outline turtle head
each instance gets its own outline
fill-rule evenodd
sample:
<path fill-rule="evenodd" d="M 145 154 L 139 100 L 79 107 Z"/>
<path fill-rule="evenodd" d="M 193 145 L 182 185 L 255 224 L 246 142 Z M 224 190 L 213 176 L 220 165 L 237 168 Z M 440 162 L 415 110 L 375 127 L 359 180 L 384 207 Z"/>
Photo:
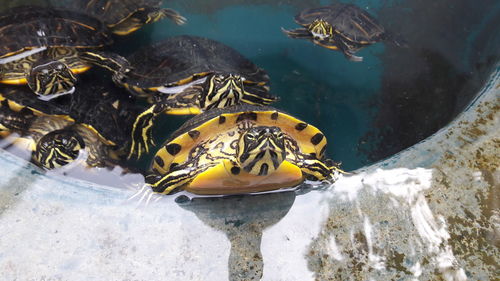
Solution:
<path fill-rule="evenodd" d="M 57 168 L 69 164 L 78 158 L 81 149 L 85 148 L 85 144 L 83 140 L 76 132 L 68 130 L 56 130 L 45 135 L 39 140 L 33 153 L 33 159 L 42 166 L 47 169 Z"/>
<path fill-rule="evenodd" d="M 285 159 L 286 155 L 285 144 L 285 138 L 283 133 L 279 127 L 258 126 L 249 129 L 241 134 L 237 147 L 237 162 L 242 169 L 251 174 L 264 176 L 273 173 L 281 164 Z"/>
<path fill-rule="evenodd" d="M 315 19 L 308 27 L 309 32 L 310 32 L 315 40 L 321 40 L 319 41 L 330 39 L 333 35 L 333 28 L 331 24 L 330 24 L 326 21 L 322 19 Z"/>
<path fill-rule="evenodd" d="M 206 81 L 207 84 L 205 88 L 206 90 L 202 106 L 207 109 L 216 108 L 224 108 L 235 104 L 239 104 L 244 94 L 244 87 L 243 82 L 245 79 L 239 75 L 235 74 L 215 74 L 208 77 Z"/>
<path fill-rule="evenodd" d="M 32 68 L 28 77 L 28 85 L 36 94 L 40 96 L 39 98 L 43 100 L 49 100 L 58 96 L 66 94 L 70 94 L 74 92 L 74 85 L 76 82 L 76 78 L 67 65 L 59 61 L 50 61 L 36 65 Z"/>

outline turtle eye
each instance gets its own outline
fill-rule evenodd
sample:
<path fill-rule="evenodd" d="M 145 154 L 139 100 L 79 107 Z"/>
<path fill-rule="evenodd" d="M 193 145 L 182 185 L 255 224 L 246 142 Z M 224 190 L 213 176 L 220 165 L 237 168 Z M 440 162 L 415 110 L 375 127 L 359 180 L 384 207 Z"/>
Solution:
<path fill-rule="evenodd" d="M 247 135 L 246 133 L 246 139 L 250 141 L 252 141 L 256 139 L 256 135 L 252 133 L 248 133 Z"/>

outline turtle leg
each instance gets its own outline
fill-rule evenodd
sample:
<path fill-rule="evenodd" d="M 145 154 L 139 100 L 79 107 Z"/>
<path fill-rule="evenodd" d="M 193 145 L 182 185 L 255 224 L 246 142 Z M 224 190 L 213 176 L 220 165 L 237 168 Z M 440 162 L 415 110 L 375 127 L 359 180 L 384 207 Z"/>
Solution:
<path fill-rule="evenodd" d="M 333 176 L 333 172 L 332 168 L 327 165 L 319 160 L 317 159 L 304 159 L 300 161 L 297 161 L 296 165 L 301 169 L 303 173 L 307 175 L 306 178 L 316 180 L 323 180 L 331 178 Z"/>
<path fill-rule="evenodd" d="M 118 35 L 127 35 L 137 30 L 146 24 L 152 23 L 166 18 L 170 19 L 179 25 L 185 24 L 187 20 L 176 11 L 171 9 L 166 9 L 150 7 L 148 8 L 142 9 L 136 12 L 126 20 L 112 27 L 112 32 Z"/>
<path fill-rule="evenodd" d="M 342 51 L 346 58 L 350 60 L 350 61 L 359 62 L 363 61 L 363 57 L 357 56 L 354 55 L 355 52 L 359 50 L 359 47 L 357 47 L 351 44 L 346 40 L 339 35 L 335 34 L 330 41 L 335 44 L 340 51 Z"/>
<path fill-rule="evenodd" d="M 291 30 L 287 30 L 283 28 L 281 28 L 282 32 L 284 32 L 287 36 L 291 38 L 302 39 L 312 39 L 311 33 L 306 29 L 304 28 L 300 28 Z"/>
<path fill-rule="evenodd" d="M 131 141 L 130 150 L 127 157 L 129 159 L 136 157 L 140 158 L 144 150 L 147 154 L 149 151 L 149 146 L 154 144 L 152 136 L 152 127 L 154 123 L 154 119 L 163 111 L 161 111 L 162 105 L 156 104 L 149 108 L 145 111 L 138 115 L 133 125 L 131 135 Z"/>
<path fill-rule="evenodd" d="M 33 118 L 35 117 L 30 110 L 25 110 L 27 111 L 22 110 L 19 112 L 13 111 L 8 105 L 8 101 L 3 101 L 0 105 L 0 131 L 14 131 L 22 133 L 27 131 L 30 127 L 32 123 Z"/>
<path fill-rule="evenodd" d="M 83 60 L 87 62 L 105 69 L 113 73 L 113 81 L 118 84 L 122 84 L 122 82 L 128 73 L 133 69 L 127 59 L 117 54 L 109 52 L 101 51 L 86 51 L 79 53 L 79 57 Z"/>
<path fill-rule="evenodd" d="M 154 145 L 152 135 L 152 127 L 157 116 L 165 112 L 172 114 L 179 114 L 183 115 L 188 114 L 196 114 L 200 113 L 199 104 L 200 88 L 195 85 L 186 89 L 182 92 L 177 94 L 156 94 L 154 105 L 153 105 L 137 117 L 133 125 L 132 132 L 132 141 L 130 151 L 127 157 L 129 159 L 136 157 L 140 158 L 142 151 L 149 153 L 149 144 Z"/>
<path fill-rule="evenodd" d="M 153 191 L 157 193 L 168 194 L 177 189 L 187 184 L 193 180 L 195 176 L 205 171 L 211 167 L 215 164 L 209 164 L 197 166 L 190 162 L 188 162 L 181 166 L 177 166 L 175 170 L 163 176 L 159 175 L 151 175 L 146 177 L 146 180 L 150 185 Z"/>
<path fill-rule="evenodd" d="M 187 19 L 174 10 L 172 9 L 165 8 L 161 9 L 155 9 L 151 11 L 147 14 L 147 19 L 145 23 L 155 22 L 164 18 L 168 18 L 174 22 L 178 25 L 182 25 L 186 23 Z"/>
<path fill-rule="evenodd" d="M 243 97 L 242 95 L 241 101 L 249 104 L 256 105 L 267 105 L 271 103 L 279 100 L 278 97 L 273 96 L 268 93 L 269 88 L 267 86 L 263 86 L 256 84 L 249 84 L 245 83 L 244 86 Z"/>

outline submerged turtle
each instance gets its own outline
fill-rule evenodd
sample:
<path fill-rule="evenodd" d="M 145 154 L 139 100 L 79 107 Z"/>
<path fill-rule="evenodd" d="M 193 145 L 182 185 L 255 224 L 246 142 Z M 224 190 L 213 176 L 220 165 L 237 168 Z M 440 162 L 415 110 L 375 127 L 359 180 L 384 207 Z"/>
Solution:
<path fill-rule="evenodd" d="M 378 42 L 384 40 L 392 41 L 398 45 L 403 44 L 398 41 L 381 26 L 374 17 L 357 6 L 350 4 L 337 3 L 332 5 L 315 8 L 306 9 L 295 16 L 295 21 L 304 27 L 299 29 L 289 30 L 282 29 L 285 34 L 292 38 L 308 39 L 316 44 L 329 49 L 342 51 L 347 58 L 353 61 L 362 61 L 362 57 L 356 56 L 353 54 L 364 47 Z"/>
<path fill-rule="evenodd" d="M 135 31 L 140 28 L 145 24 L 152 23 L 167 17 L 179 25 L 186 23 L 186 19 L 174 10 L 166 8 L 160 8 L 163 1 L 159 0 L 77 0 L 72 3 L 75 10 L 82 11 L 99 19 L 105 23 L 110 28 L 112 32 L 118 35 L 126 35 Z"/>
<path fill-rule="evenodd" d="M 136 153 L 140 156 L 142 149 L 148 151 L 148 144 L 151 140 L 150 136 L 155 117 L 164 112 L 168 114 L 197 114 L 212 108 L 222 108 L 236 104 L 245 103 L 257 105 L 266 105 L 278 99 L 269 94 L 269 78 L 265 71 L 257 66 L 235 50 L 219 42 L 210 39 L 186 35 L 169 38 L 147 47 L 142 48 L 127 58 L 133 69 L 120 84 L 136 95 L 153 97 L 154 101 L 152 106 L 138 117 L 133 129 L 133 143 L 130 157 Z"/>
<path fill-rule="evenodd" d="M 2 40 L 0 44 L 0 83 L 11 84 L 27 84 L 42 99 L 47 100 L 65 94 L 74 92 L 76 79 L 75 75 L 89 69 L 93 63 L 115 72 L 115 79 L 119 80 L 128 70 L 126 61 L 118 55 L 94 50 L 112 43 L 107 27 L 95 18 L 71 11 L 33 6 L 22 6 L 11 9 L 0 15 L 0 36 Z M 79 54 L 86 53 L 91 56 L 91 60 L 86 59 Z"/>
<path fill-rule="evenodd" d="M 324 135 L 315 127 L 271 107 L 244 105 L 238 105 L 223 109 L 213 109 L 191 119 L 172 135 L 155 155 L 151 169 L 151 174 L 147 176 L 147 182 L 151 185 L 154 192 L 168 194 L 175 190 L 183 189 L 198 194 L 228 194 L 267 191 L 297 185 L 305 179 L 316 180 L 331 179 L 335 171 L 341 171 L 336 164 L 323 158 L 327 141 Z"/>
<path fill-rule="evenodd" d="M 0 130 L 14 132 L 34 140 L 33 147 L 33 158 L 36 163 L 45 168 L 50 169 L 68 164 L 78 157 L 80 149 L 84 149 L 88 155 L 86 161 L 88 166 L 108 166 L 116 160 L 128 150 L 131 126 L 137 115 L 142 109 L 135 105 L 134 100 L 129 98 L 113 85 L 107 85 L 100 83 L 95 84 L 96 78 L 88 81 L 84 81 L 84 86 L 77 89 L 73 95 L 60 97 L 50 101 L 42 101 L 33 96 L 28 90 L 21 87 L 4 86 L 0 88 Z"/>

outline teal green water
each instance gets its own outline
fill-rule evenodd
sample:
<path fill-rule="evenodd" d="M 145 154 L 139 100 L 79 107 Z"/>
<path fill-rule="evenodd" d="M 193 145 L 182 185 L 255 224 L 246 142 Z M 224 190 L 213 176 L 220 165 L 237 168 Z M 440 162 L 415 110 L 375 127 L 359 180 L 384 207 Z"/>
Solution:
<path fill-rule="evenodd" d="M 366 157 L 358 152 L 358 142 L 370 127 L 370 112 L 376 110 L 365 102 L 377 94 L 380 89 L 380 80 L 382 69 L 380 61 L 376 56 L 384 51 L 384 44 L 377 44 L 358 53 L 365 58 L 363 63 L 354 63 L 345 59 L 343 55 L 314 45 L 308 41 L 290 39 L 282 33 L 281 27 L 292 28 L 298 26 L 292 21 L 297 9 L 289 6 L 282 6 L 278 8 L 274 6 L 260 5 L 256 6 L 233 6 L 222 9 L 211 15 L 193 14 L 178 8 L 183 15 L 188 18 L 188 24 L 181 26 L 175 26 L 166 21 L 147 26 L 144 30 L 124 39 L 124 44 L 129 50 L 146 42 L 154 42 L 170 36 L 185 34 L 203 36 L 220 41 L 234 48 L 268 72 L 271 79 L 271 92 L 281 98 L 275 106 L 317 127 L 324 132 L 329 142 L 327 150 L 328 156 L 337 161 L 342 162 L 345 169 L 354 169 L 366 163 Z M 172 116 L 161 125 L 155 128 L 158 138 L 165 138 L 178 123 L 175 119 L 186 119 Z"/>

